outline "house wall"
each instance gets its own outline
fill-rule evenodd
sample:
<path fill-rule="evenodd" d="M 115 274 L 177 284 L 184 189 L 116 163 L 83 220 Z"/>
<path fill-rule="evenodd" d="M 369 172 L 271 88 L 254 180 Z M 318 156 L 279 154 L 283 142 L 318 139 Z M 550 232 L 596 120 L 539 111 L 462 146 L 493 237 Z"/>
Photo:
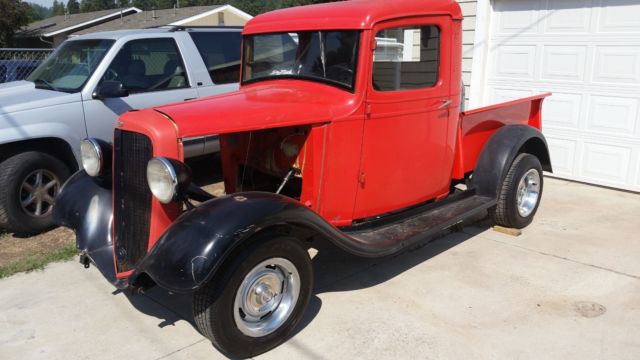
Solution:
<path fill-rule="evenodd" d="M 216 26 L 221 25 L 219 22 L 219 13 L 213 13 L 211 15 L 197 19 L 188 23 L 182 25 L 189 26 Z M 224 15 L 224 26 L 243 26 L 246 24 L 247 20 L 229 11 L 223 11 Z"/>
<path fill-rule="evenodd" d="M 462 38 L 463 42 L 462 57 L 462 78 L 464 86 L 465 104 L 465 108 L 468 108 L 470 90 L 473 54 L 476 20 L 477 0 L 457 0 L 461 8 L 464 17 L 463 24 L 463 33 Z"/>

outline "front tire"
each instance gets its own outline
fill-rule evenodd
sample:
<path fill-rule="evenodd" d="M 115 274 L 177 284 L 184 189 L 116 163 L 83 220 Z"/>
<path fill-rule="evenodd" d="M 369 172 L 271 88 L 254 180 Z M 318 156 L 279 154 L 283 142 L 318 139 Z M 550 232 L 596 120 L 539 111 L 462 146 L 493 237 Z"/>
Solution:
<path fill-rule="evenodd" d="M 56 196 L 65 180 L 69 177 L 70 171 L 64 163 L 56 158 L 40 152 L 31 151 L 18 154 L 8 158 L 0 163 L 0 226 L 10 232 L 29 234 L 39 233 L 53 227 L 53 221 L 52 214 Z"/>
<path fill-rule="evenodd" d="M 543 176 L 541 164 L 537 157 L 526 153 L 521 153 L 514 160 L 501 186 L 496 207 L 492 212 L 493 219 L 496 224 L 506 227 L 520 229 L 525 227 L 531 223 L 539 205 L 542 194 L 543 186 Z"/>
<path fill-rule="evenodd" d="M 194 318 L 198 329 L 224 354 L 231 357 L 247 358 L 263 353 L 283 343 L 302 318 L 310 298 L 313 285 L 313 272 L 310 258 L 306 250 L 298 239 L 277 235 L 272 237 L 262 236 L 254 240 L 251 245 L 241 251 L 224 266 L 220 273 L 194 294 L 193 303 Z"/>

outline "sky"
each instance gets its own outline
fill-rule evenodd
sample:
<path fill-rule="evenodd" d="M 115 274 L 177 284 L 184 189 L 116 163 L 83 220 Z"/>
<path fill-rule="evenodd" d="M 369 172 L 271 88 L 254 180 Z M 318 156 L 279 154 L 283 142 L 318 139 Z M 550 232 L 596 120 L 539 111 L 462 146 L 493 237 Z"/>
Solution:
<path fill-rule="evenodd" d="M 29 0 L 25 2 L 28 2 L 33 3 L 47 7 L 51 7 L 53 4 L 53 0 Z M 65 2 L 66 4 L 66 1 Z"/>

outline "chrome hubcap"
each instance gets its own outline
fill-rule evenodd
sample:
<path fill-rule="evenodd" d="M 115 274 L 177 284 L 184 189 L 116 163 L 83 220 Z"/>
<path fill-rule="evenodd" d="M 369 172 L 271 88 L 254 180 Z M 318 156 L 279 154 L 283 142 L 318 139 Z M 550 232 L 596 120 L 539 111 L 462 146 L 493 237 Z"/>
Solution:
<path fill-rule="evenodd" d="M 20 200 L 22 208 L 28 215 L 35 217 L 44 217 L 50 214 L 53 209 L 54 201 L 60 187 L 60 182 L 57 176 L 48 170 L 41 169 L 33 172 L 26 177 L 22 183 L 19 192 Z"/>
<path fill-rule="evenodd" d="M 540 194 L 540 173 L 535 169 L 531 169 L 524 174 L 519 183 L 517 191 L 517 206 L 520 216 L 525 217 L 529 216 L 534 210 L 538 202 Z"/>
<path fill-rule="evenodd" d="M 300 279 L 297 269 L 290 261 L 283 258 L 272 258 L 262 262 L 253 268 L 246 276 L 237 291 L 234 303 L 234 319 L 239 330 L 244 334 L 251 337 L 259 337 L 267 335 L 278 329 L 290 316 L 297 302 L 300 291 Z"/>

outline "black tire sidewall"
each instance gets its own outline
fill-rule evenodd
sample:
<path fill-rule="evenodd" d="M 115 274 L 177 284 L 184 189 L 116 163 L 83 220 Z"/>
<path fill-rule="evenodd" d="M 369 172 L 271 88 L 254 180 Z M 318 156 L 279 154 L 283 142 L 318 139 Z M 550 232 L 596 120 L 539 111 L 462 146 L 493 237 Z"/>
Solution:
<path fill-rule="evenodd" d="M 57 176 L 61 187 L 70 175 L 70 171 L 66 165 L 55 157 L 44 153 L 32 151 L 15 155 L 3 161 L 2 166 L 4 172 L 6 164 L 11 169 L 11 173 L 1 177 L 0 186 L 0 191 L 5 192 L 3 197 L 7 203 L 1 205 L 5 208 L 7 219 L 7 230 L 19 233 L 33 234 L 41 232 L 53 227 L 53 218 L 52 213 L 44 217 L 38 218 L 31 216 L 25 212 L 21 205 L 19 192 L 22 184 L 26 177 L 35 171 L 42 169 L 49 171 Z"/>
<path fill-rule="evenodd" d="M 536 157 L 530 154 L 522 154 L 522 159 L 515 164 L 515 169 L 512 169 L 513 175 L 511 179 L 512 184 L 504 184 L 510 187 L 506 199 L 506 214 L 511 227 L 518 228 L 524 228 L 532 222 L 541 201 L 544 183 L 542 169 L 540 162 Z M 518 210 L 517 201 L 517 192 L 519 183 L 525 173 L 531 169 L 534 169 L 538 172 L 540 180 L 540 190 L 538 198 L 533 211 L 526 217 L 521 216 Z"/>
<path fill-rule="evenodd" d="M 298 239 L 284 236 L 268 239 L 260 239 L 242 251 L 238 255 L 225 270 L 224 279 L 219 283 L 218 292 L 219 296 L 212 305 L 212 309 L 215 313 L 211 325 L 215 338 L 214 345 L 219 346 L 221 351 L 232 357 L 249 357 L 266 352 L 282 343 L 302 318 L 310 298 L 313 287 L 313 273 L 310 259 L 306 250 Z M 237 327 L 234 318 L 234 304 L 236 292 L 249 271 L 262 261 L 276 257 L 280 257 L 291 261 L 299 272 L 301 285 L 299 297 L 292 313 L 285 323 L 274 332 L 263 337 L 255 338 L 244 335 Z"/>

